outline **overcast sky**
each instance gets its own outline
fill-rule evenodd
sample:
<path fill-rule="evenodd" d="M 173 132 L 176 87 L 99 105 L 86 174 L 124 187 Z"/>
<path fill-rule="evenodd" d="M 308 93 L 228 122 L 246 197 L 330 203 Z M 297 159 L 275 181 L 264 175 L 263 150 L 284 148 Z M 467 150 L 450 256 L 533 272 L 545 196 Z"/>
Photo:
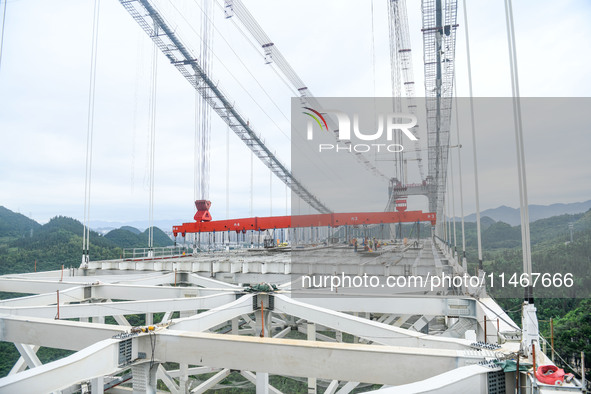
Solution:
<path fill-rule="evenodd" d="M 93 0 L 8 0 L 0 77 L 0 204 L 44 223 L 57 214 L 83 219 L 86 132 Z M 126 222 L 148 219 L 148 104 L 152 43 L 117 0 L 101 0 L 94 137 L 91 220 Z M 315 96 L 387 96 L 391 93 L 386 0 L 337 0 L 282 2 L 267 0 L 247 0 L 246 5 Z M 526 97 L 580 97 L 580 103 L 589 103 L 591 51 L 591 3 L 586 0 L 522 0 L 514 2 L 521 96 Z M 237 20 L 223 18 L 220 0 L 216 0 L 212 76 L 283 162 L 290 163 L 290 98 L 294 95 L 261 56 L 260 50 L 237 29 Z M 191 221 L 194 211 L 193 162 L 195 93 L 174 67 L 159 53 L 156 131 L 155 219 Z M 545 204 L 591 200 L 591 139 L 589 113 L 584 111 L 576 123 L 552 130 L 537 127 L 534 121 L 524 124 L 530 204 Z M 474 95 L 481 97 L 508 97 L 511 91 L 503 1 L 481 0 L 468 3 Z M 250 215 L 250 152 L 234 134 L 230 134 L 230 212 L 226 213 L 226 125 L 212 114 L 211 198 L 213 219 Z M 513 130 L 490 131 L 480 124 L 477 112 L 477 145 L 482 209 L 506 205 L 516 207 L 518 200 Z M 189 47 L 199 51 L 200 0 L 157 0 L 156 4 Z M 255 159 L 253 215 L 284 214 L 289 200 L 285 187 L 277 178 L 272 180 L 272 211 L 270 207 L 270 171 Z M 414 71 L 418 95 L 424 95 L 420 0 L 407 0 L 414 57 Z M 465 212 L 474 211 L 471 137 L 469 128 L 461 128 Z M 465 26 L 459 2 L 457 46 L 457 92 L 460 97 L 467 95 Z M 424 208 L 418 200 L 416 210 Z"/>

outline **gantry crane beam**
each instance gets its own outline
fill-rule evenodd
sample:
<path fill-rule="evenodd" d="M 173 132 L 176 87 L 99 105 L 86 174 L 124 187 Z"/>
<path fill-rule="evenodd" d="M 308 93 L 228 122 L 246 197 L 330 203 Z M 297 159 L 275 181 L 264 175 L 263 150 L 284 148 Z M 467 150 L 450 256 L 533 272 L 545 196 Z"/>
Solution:
<path fill-rule="evenodd" d="M 288 216 L 258 217 L 202 222 L 190 222 L 177 226 L 173 226 L 173 233 L 175 237 L 179 234 L 184 235 L 189 233 L 235 231 L 240 232 L 251 230 L 257 231 L 271 229 L 321 227 L 335 227 L 347 225 L 355 226 L 390 223 L 403 223 L 430 222 L 434 225 L 436 221 L 435 213 L 416 211 L 366 212 L 321 214 Z"/>
<path fill-rule="evenodd" d="M 159 49 L 207 102 L 220 117 L 263 163 L 297 195 L 314 209 L 321 213 L 330 213 L 330 209 L 325 205 L 298 180 L 293 176 L 291 172 L 271 151 L 265 144 L 259 135 L 255 132 L 250 124 L 237 110 L 230 99 L 222 90 L 204 71 L 199 61 L 169 26 L 162 16 L 148 0 L 120 0 L 120 2 L 133 18 L 148 35 Z"/>

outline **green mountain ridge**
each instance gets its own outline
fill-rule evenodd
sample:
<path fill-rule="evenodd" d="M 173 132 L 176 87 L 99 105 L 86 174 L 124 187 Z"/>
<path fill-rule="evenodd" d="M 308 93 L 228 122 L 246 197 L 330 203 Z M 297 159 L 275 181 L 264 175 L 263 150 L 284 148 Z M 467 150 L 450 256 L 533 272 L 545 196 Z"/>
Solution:
<path fill-rule="evenodd" d="M 119 229 L 112 230 L 103 237 L 107 239 L 116 245 L 122 248 L 144 248 L 148 245 L 149 229 L 147 229 L 143 232 L 138 232 L 136 233 L 123 227 Z M 172 246 L 174 243 L 163 231 L 156 227 L 153 227 L 153 236 L 154 246 L 159 247 L 168 246 Z"/>
<path fill-rule="evenodd" d="M 0 205 L 0 237 L 15 237 L 29 235 L 32 229 L 34 231 L 41 227 L 41 225 L 35 221 L 19 213 L 16 213 Z"/>
<path fill-rule="evenodd" d="M 0 274 L 32 272 L 36 264 L 38 271 L 60 269 L 61 265 L 78 267 L 81 261 L 83 225 L 77 220 L 68 217 L 56 216 L 47 223 L 42 225 L 20 214 L 0 206 Z M 95 260 L 121 258 L 123 248 L 147 247 L 148 231 L 141 232 L 133 228 L 125 228 L 111 231 L 110 236 L 103 236 L 94 231 L 90 230 L 90 259 Z M 154 227 L 154 246 L 158 247 L 173 245 L 173 241 L 160 229 Z M 138 231 L 136 235 L 132 230 Z"/>
<path fill-rule="evenodd" d="M 570 239 L 569 223 L 573 223 L 573 229 L 575 234 L 591 229 L 591 210 L 584 213 L 574 214 L 566 214 L 538 220 L 530 223 L 530 235 L 532 246 L 548 240 L 559 238 L 565 242 Z M 483 249 L 516 248 L 521 248 L 521 225 L 513 226 L 501 221 L 491 223 L 489 219 L 482 218 L 482 241 Z M 476 248 L 477 243 L 476 232 L 476 223 L 467 222 L 465 226 L 467 249 Z M 457 242 L 460 246 L 461 229 L 460 226 L 456 221 Z"/>
<path fill-rule="evenodd" d="M 137 234 L 141 234 L 141 231 L 138 229 L 134 227 L 130 226 L 123 226 L 118 229 L 122 230 L 126 230 L 133 233 L 137 235 Z"/>
<path fill-rule="evenodd" d="M 591 200 L 572 203 L 558 203 L 547 205 L 543 205 L 529 204 L 529 214 L 530 222 L 532 222 L 547 218 L 558 216 L 565 214 L 572 214 L 583 213 L 591 208 Z M 520 224 L 520 212 L 519 208 L 514 208 L 503 205 L 496 208 L 488 209 L 482 211 L 480 216 L 488 216 L 492 218 L 496 221 L 501 221 L 515 226 Z M 473 213 L 466 216 L 465 220 L 469 222 L 475 222 L 477 216 Z"/>

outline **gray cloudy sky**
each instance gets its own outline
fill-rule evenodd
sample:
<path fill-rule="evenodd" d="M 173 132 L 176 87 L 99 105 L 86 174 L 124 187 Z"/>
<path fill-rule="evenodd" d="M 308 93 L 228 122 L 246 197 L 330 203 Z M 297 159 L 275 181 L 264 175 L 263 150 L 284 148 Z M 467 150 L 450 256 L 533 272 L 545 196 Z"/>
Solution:
<path fill-rule="evenodd" d="M 44 222 L 59 214 L 82 219 L 83 211 L 85 149 L 93 1 L 89 0 L 8 0 L 0 80 L 0 204 Z M 98 51 L 91 220 L 136 221 L 148 218 L 147 160 L 148 154 L 148 106 L 151 42 L 116 0 L 102 0 Z M 281 2 L 268 0 L 247 0 L 248 8 L 316 96 L 389 96 L 390 90 L 386 0 L 340 0 Z M 514 2 L 521 91 L 522 97 L 581 97 L 579 104 L 584 105 L 591 89 L 590 54 L 591 4 L 586 0 L 543 1 L 522 0 Z M 262 59 L 260 52 L 237 30 L 234 19 L 225 20 L 220 7 L 215 6 L 213 76 L 283 161 L 290 162 L 290 98 L 293 94 Z M 158 74 L 155 219 L 193 219 L 193 180 L 194 90 L 159 53 Z M 524 124 L 530 203 L 574 202 L 591 199 L 591 174 L 589 116 L 584 110 L 575 124 L 551 130 L 537 125 L 535 119 Z M 503 1 L 481 0 L 468 2 L 474 94 L 481 97 L 503 97 L 511 94 Z M 492 131 L 480 124 L 477 111 L 478 146 L 482 209 L 503 205 L 518 206 L 513 130 Z M 233 133 L 230 137 L 230 217 L 249 216 L 250 188 L 250 153 Z M 213 218 L 226 218 L 226 126 L 212 114 L 211 188 Z M 190 48 L 199 49 L 200 0 L 159 0 L 155 2 Z M 420 0 L 407 0 L 418 95 L 423 95 L 422 47 L 420 27 Z M 254 215 L 269 215 L 269 172 L 261 163 L 254 161 Z M 469 130 L 462 128 L 465 212 L 473 212 L 474 203 L 471 140 Z M 464 23 L 460 11 L 457 50 L 457 89 L 459 97 L 467 95 Z M 284 185 L 275 178 L 272 182 L 272 214 L 284 214 L 289 200 Z M 372 3 L 374 29 L 372 50 Z"/>

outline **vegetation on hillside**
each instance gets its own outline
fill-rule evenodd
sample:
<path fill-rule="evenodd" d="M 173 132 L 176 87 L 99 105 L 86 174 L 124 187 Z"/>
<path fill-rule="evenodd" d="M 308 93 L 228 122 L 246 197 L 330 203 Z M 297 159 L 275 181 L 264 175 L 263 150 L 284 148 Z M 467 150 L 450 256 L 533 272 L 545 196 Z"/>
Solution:
<path fill-rule="evenodd" d="M 35 268 L 35 262 L 38 271 L 55 270 L 60 269 L 62 265 L 66 267 L 79 265 L 81 261 L 83 225 L 77 220 L 61 216 L 54 217 L 47 223 L 42 225 L 22 215 L 0 206 L 0 275 L 14 273 L 32 272 Z M 92 260 L 121 258 L 123 248 L 148 247 L 148 230 L 136 235 L 131 228 L 114 230 L 104 236 L 94 231 L 90 231 L 90 255 Z M 154 246 L 171 246 L 174 242 L 161 230 L 154 227 Z"/>
<path fill-rule="evenodd" d="M 27 234 L 17 237 L 4 237 L 0 242 L 0 274 L 32 272 L 37 260 L 37 271 L 61 269 L 62 264 L 66 267 L 79 265 L 81 261 L 83 225 L 74 219 L 63 217 L 55 217 L 46 224 L 40 227 L 34 232 L 32 237 Z M 107 259 L 120 257 L 121 251 L 117 246 L 94 231 L 90 231 L 90 254 L 92 259 Z"/>
<path fill-rule="evenodd" d="M 572 287 L 545 288 L 538 283 L 534 290 L 534 294 L 541 335 L 550 342 L 550 319 L 554 320 L 554 338 L 555 348 L 565 361 L 555 357 L 556 364 L 569 369 L 566 363 L 575 368 L 579 367 L 575 372 L 580 374 L 580 351 L 584 351 L 587 356 L 587 369 L 591 364 L 591 271 L 591 210 L 585 213 L 574 215 L 563 215 L 531 222 L 532 258 L 533 273 L 564 274 L 571 273 L 574 279 Z M 513 273 L 520 275 L 522 271 L 521 230 L 519 226 L 513 227 L 498 221 L 483 231 L 483 264 L 485 272 L 499 274 L 504 272 L 508 277 Z M 521 325 L 521 306 L 523 298 L 523 287 L 507 287 L 503 288 L 495 287 L 487 290 L 508 313 L 515 322 Z M 475 272 L 477 259 L 475 243 L 468 243 L 469 270 Z M 573 223 L 573 242 L 570 242 L 569 224 Z"/>
<path fill-rule="evenodd" d="M 0 205 L 0 238 L 9 237 L 18 237 L 28 235 L 30 236 L 31 230 L 35 230 L 42 226 L 41 225 L 25 216 L 19 213 L 15 213 Z"/>
<path fill-rule="evenodd" d="M 138 229 L 134 227 L 130 226 L 123 226 L 119 228 L 121 229 L 119 230 L 126 230 L 133 233 L 134 234 L 141 234 L 141 231 Z"/>
<path fill-rule="evenodd" d="M 148 243 L 148 237 L 149 229 L 146 229 L 143 233 L 136 229 L 138 233 L 133 232 L 129 227 L 121 227 L 123 228 L 113 230 L 103 236 L 117 246 L 123 248 L 145 248 Z M 153 236 L 154 246 L 160 247 L 167 246 L 172 246 L 174 243 L 163 231 L 156 227 L 153 227 Z"/>

